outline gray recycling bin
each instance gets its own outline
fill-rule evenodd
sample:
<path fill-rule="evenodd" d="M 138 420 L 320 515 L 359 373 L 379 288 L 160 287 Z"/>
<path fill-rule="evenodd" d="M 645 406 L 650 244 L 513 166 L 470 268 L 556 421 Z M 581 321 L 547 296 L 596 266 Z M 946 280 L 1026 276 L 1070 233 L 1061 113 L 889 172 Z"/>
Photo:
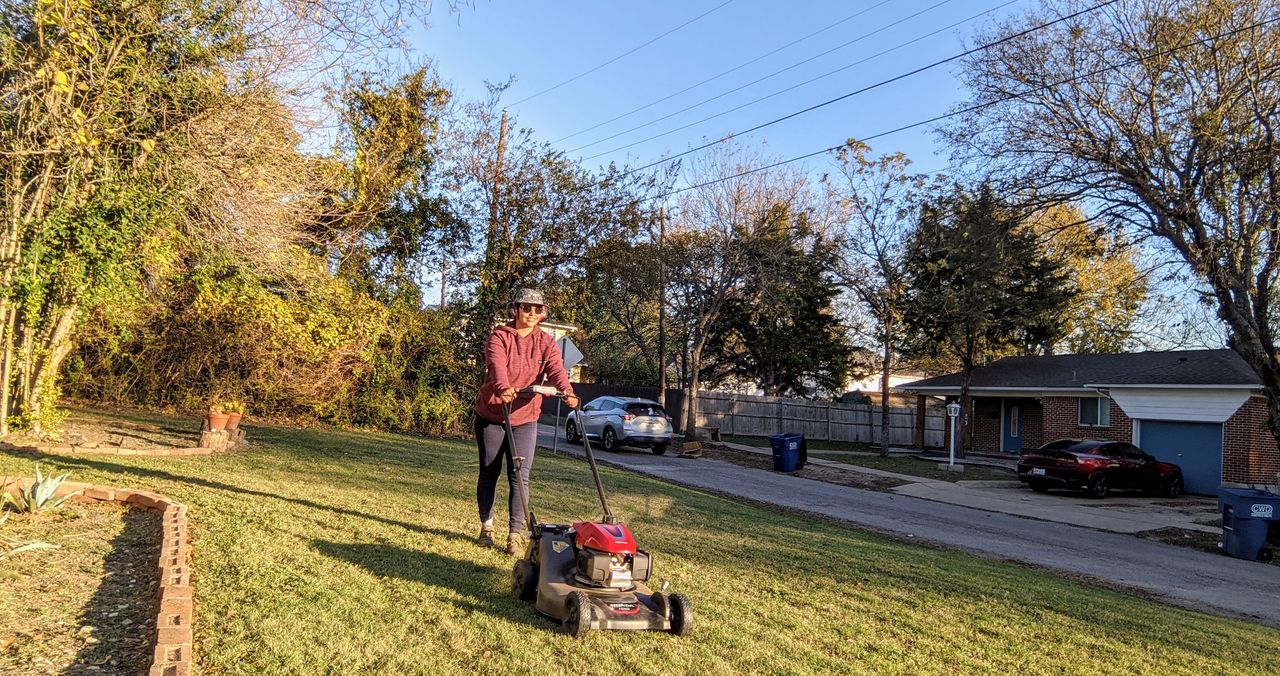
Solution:
<path fill-rule="evenodd" d="M 1223 552 L 1231 556 L 1248 560 L 1258 560 L 1267 542 L 1268 534 L 1273 522 L 1280 521 L 1280 494 L 1255 489 L 1235 488 L 1220 488 L 1219 509 L 1222 516 L 1223 538 Z"/>

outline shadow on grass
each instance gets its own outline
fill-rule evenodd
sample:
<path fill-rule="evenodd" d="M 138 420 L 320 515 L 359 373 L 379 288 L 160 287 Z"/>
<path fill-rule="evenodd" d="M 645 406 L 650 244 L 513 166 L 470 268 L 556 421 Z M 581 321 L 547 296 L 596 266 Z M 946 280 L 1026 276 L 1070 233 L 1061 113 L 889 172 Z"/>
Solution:
<path fill-rule="evenodd" d="M 472 543 L 472 538 L 457 532 L 406 522 L 336 506 L 323 504 L 309 499 L 285 496 L 196 477 L 150 468 L 136 467 L 82 457 L 45 453 L 31 448 L 17 449 L 0 447 L 0 453 L 40 461 L 50 460 L 56 461 L 59 468 L 71 469 L 80 468 L 157 479 L 231 493 L 277 500 L 313 509 L 355 518 L 365 519 L 400 528 L 413 532 L 429 534 L 444 538 Z"/>
<path fill-rule="evenodd" d="M 395 578 L 450 590 L 462 597 L 448 601 L 460 609 L 469 612 L 482 612 L 500 619 L 531 625 L 536 624 L 530 616 L 530 612 L 512 611 L 512 603 L 498 603 L 493 597 L 492 589 L 486 582 L 486 576 L 492 572 L 492 568 L 469 561 L 449 557 L 434 553 L 381 544 L 365 543 L 341 543 L 315 539 L 311 545 L 322 554 L 358 565 L 377 577 Z"/>
<path fill-rule="evenodd" d="M 85 645 L 73 661 L 77 665 L 107 665 L 111 659 L 118 663 L 106 668 L 116 673 L 145 673 L 151 661 L 156 618 L 159 607 L 157 590 L 160 580 L 157 566 L 162 542 L 161 514 L 131 507 L 123 515 L 124 528 L 111 542 L 111 550 L 104 562 L 104 575 L 93 596 L 79 613 L 79 623 L 82 628 L 90 626 L 99 642 Z M 73 669 L 64 673 L 83 673 Z"/>

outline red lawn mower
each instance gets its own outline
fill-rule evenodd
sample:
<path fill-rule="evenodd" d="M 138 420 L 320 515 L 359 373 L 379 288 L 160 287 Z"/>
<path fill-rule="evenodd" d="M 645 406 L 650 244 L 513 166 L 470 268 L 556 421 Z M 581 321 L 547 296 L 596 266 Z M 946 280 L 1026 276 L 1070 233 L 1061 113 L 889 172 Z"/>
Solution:
<path fill-rule="evenodd" d="M 512 591 L 521 599 L 534 602 L 537 612 L 561 622 L 564 632 L 580 638 L 591 630 L 644 630 L 667 631 L 680 636 L 687 636 L 694 626 L 691 602 L 686 595 L 651 591 L 646 584 L 653 570 L 653 558 L 649 552 L 639 549 L 629 529 L 614 516 L 609 508 L 589 439 L 581 434 L 586 454 L 603 510 L 600 521 L 578 521 L 570 525 L 538 523 L 525 493 L 526 519 L 531 535 L 526 556 L 514 564 L 512 579 Z M 550 387 L 536 386 L 529 390 L 550 396 L 563 396 L 562 392 Z M 508 438 L 513 438 L 508 415 L 504 421 Z"/>

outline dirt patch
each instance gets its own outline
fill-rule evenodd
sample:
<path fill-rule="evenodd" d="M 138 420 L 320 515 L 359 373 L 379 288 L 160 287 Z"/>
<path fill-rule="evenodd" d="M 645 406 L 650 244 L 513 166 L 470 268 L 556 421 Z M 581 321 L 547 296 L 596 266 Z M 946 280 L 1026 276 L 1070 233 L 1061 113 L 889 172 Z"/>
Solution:
<path fill-rule="evenodd" d="M 789 474 L 793 476 L 856 488 L 885 492 L 908 483 L 900 480 L 806 463 L 805 467 Z M 702 450 L 703 458 L 725 461 L 742 466 L 773 471 L 772 457 L 726 448 L 713 447 L 705 445 Z"/>
<path fill-rule="evenodd" d="M 14 432 L 6 438 L 6 442 L 16 446 L 32 446 L 53 443 L 88 449 L 119 447 L 141 450 L 153 450 L 175 448 L 190 448 L 198 445 L 200 438 L 199 422 L 193 419 L 189 429 L 140 421 L 124 420 L 106 415 L 96 415 L 86 411 L 72 410 L 53 432 L 40 436 Z"/>
<path fill-rule="evenodd" d="M 0 536 L 11 542 L 38 540 L 58 545 L 60 549 L 32 551 L 5 560 L 0 569 L 0 673 L 61 674 L 146 674 L 151 663 L 157 610 L 158 567 L 161 538 L 161 514 L 117 504 L 113 502 L 71 502 L 60 512 L 35 516 L 13 515 L 0 529 Z"/>

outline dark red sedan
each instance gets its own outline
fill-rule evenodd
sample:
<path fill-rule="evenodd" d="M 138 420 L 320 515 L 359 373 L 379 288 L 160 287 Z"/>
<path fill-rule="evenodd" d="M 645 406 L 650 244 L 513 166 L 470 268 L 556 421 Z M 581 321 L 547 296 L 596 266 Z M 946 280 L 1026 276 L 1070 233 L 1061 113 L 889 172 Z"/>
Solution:
<path fill-rule="evenodd" d="M 1063 439 L 1046 444 L 1038 449 L 1021 451 L 1017 468 L 1019 481 L 1040 493 L 1051 488 L 1083 489 L 1086 495 L 1092 498 L 1103 498 L 1113 489 L 1140 489 L 1170 498 L 1179 496 L 1183 490 L 1182 472 L 1179 465 L 1161 462 L 1132 444 L 1122 442 L 1095 440 Z"/>

